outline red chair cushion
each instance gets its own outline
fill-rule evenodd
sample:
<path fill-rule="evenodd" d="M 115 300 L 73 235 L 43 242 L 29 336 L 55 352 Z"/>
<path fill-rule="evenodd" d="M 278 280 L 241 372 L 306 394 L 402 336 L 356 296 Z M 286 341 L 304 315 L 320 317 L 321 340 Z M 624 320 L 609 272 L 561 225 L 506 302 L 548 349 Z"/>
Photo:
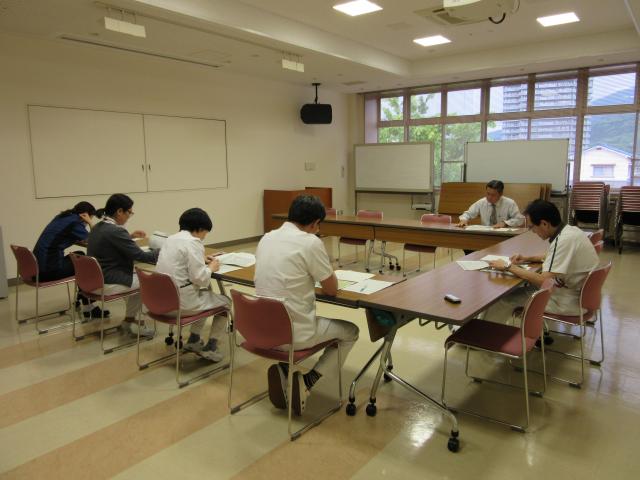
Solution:
<path fill-rule="evenodd" d="M 227 307 L 221 306 L 214 309 L 206 310 L 190 316 L 183 316 L 179 319 L 182 326 L 191 324 L 201 319 L 222 314 L 227 315 L 228 311 Z M 148 316 L 153 319 L 162 323 L 173 325 L 177 325 L 177 316 L 158 315 L 148 312 Z"/>
<path fill-rule="evenodd" d="M 408 251 L 423 253 L 435 253 L 437 247 L 433 246 L 428 246 L 413 244 L 404 244 L 404 249 Z"/>
<path fill-rule="evenodd" d="M 508 355 L 519 357 L 523 356 L 520 329 L 516 327 L 483 320 L 474 319 L 464 325 L 446 339 L 445 345 L 452 342 Z M 526 352 L 529 352 L 535 345 L 536 339 L 525 337 L 525 344 Z"/>
<path fill-rule="evenodd" d="M 245 341 L 241 345 L 242 348 L 256 355 L 278 361 L 288 362 L 289 358 L 289 352 L 275 349 L 264 349 L 256 347 Z M 330 345 L 338 342 L 338 339 L 333 339 L 314 346 L 310 348 L 301 350 L 295 350 L 293 356 L 295 364 L 307 358 Z"/>
<path fill-rule="evenodd" d="M 571 324 L 576 325 L 580 325 L 580 316 L 575 316 L 563 315 L 544 312 L 544 318 Z M 588 310 L 583 316 L 584 321 L 590 320 L 594 315 L 594 311 Z"/>
<path fill-rule="evenodd" d="M 108 302 L 116 300 L 130 296 L 134 294 L 139 293 L 139 289 L 132 289 L 134 290 L 129 290 L 125 292 L 107 295 L 104 296 L 104 301 Z M 82 295 L 86 297 L 91 300 L 97 301 L 101 301 L 103 295 L 87 292 L 81 291 Z"/>

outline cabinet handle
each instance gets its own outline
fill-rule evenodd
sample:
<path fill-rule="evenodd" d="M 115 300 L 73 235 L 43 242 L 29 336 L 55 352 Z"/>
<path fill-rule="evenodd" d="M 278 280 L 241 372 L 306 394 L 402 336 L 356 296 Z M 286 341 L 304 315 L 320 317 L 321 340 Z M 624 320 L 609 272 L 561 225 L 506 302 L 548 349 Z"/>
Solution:
<path fill-rule="evenodd" d="M 151 164 L 148 165 L 148 170 L 151 171 Z"/>
<path fill-rule="evenodd" d="M 145 168 L 143 163 L 141 166 L 142 171 L 144 171 Z"/>

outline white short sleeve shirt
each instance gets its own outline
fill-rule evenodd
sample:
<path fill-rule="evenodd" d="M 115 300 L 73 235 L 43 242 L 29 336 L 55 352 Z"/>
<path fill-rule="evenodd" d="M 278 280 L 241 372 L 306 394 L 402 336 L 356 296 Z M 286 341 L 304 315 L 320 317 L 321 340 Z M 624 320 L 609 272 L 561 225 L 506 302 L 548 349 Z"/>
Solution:
<path fill-rule="evenodd" d="M 316 334 L 315 283 L 323 281 L 330 277 L 333 271 L 328 255 L 321 240 L 316 236 L 301 230 L 292 222 L 285 222 L 281 227 L 268 233 L 260 240 L 256 252 L 255 283 L 257 295 L 283 298 L 294 325 L 294 342 L 300 343 L 308 340 Z"/>
<path fill-rule="evenodd" d="M 580 291 L 587 274 L 598 265 L 599 259 L 594 247 L 584 232 L 578 227 L 567 225 L 561 231 L 550 243 L 541 271 L 555 273 L 555 287 L 546 309 L 547 312 L 565 315 L 580 315 Z"/>

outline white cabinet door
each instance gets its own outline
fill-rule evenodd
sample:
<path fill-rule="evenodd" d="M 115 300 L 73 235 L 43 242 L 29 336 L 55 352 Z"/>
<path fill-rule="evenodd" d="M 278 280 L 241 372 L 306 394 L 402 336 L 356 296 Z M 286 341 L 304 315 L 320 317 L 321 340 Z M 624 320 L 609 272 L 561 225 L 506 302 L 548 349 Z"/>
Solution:
<path fill-rule="evenodd" d="M 139 192 L 147 191 L 143 125 L 142 115 L 125 113 L 56 107 L 28 106 L 35 186 L 37 198 Z"/>
<path fill-rule="evenodd" d="M 153 115 L 144 115 L 144 125 L 149 191 L 183 190 L 196 189 L 228 188 L 226 139 L 226 121 L 216 120 Z"/>

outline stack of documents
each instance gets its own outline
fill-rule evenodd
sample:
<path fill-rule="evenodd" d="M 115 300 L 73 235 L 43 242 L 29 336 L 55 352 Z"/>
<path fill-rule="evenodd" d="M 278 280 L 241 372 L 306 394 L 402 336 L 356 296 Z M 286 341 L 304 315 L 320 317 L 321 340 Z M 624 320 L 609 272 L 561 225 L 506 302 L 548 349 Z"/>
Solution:
<path fill-rule="evenodd" d="M 240 267 L 248 267 L 254 265 L 256 262 L 255 255 L 250 253 L 240 252 L 233 252 L 220 255 L 216 257 L 221 265 L 232 265 Z"/>

